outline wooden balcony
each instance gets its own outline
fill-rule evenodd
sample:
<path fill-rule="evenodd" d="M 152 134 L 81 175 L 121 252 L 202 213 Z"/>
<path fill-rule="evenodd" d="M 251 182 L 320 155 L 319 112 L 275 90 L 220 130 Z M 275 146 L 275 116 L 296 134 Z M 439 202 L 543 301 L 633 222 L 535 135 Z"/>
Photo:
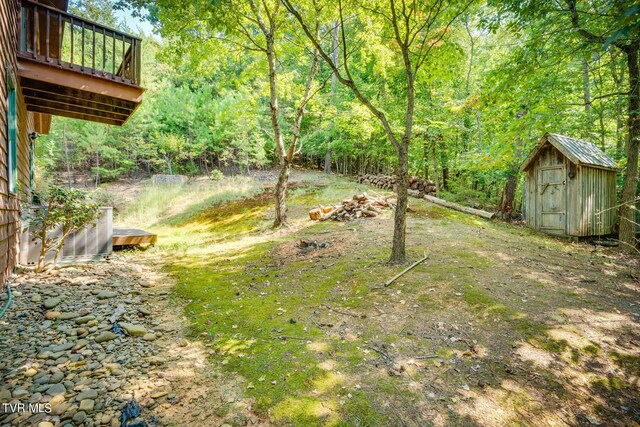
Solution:
<path fill-rule="evenodd" d="M 62 116 L 116 125 L 124 124 L 140 104 L 144 89 L 140 87 L 141 57 L 141 40 L 137 38 L 65 12 L 30 0 L 22 0 L 20 38 L 18 56 L 18 72 L 23 95 L 29 111 L 45 114 Z"/>

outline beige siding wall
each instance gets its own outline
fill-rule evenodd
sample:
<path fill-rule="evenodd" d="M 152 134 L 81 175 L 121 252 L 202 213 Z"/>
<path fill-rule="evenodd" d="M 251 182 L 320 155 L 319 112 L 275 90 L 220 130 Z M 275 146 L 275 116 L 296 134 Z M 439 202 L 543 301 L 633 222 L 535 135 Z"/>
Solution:
<path fill-rule="evenodd" d="M 21 200 L 29 201 L 29 154 L 30 146 L 28 134 L 33 130 L 33 115 L 27 111 L 19 89 L 19 82 L 15 81 L 18 86 L 17 106 L 18 110 L 17 125 L 18 139 L 18 172 L 19 192 L 18 196 L 10 195 L 8 190 L 7 161 L 7 145 L 8 141 L 7 128 L 7 64 L 12 70 L 17 81 L 16 53 L 18 40 L 19 18 L 19 4 L 17 0 L 1 0 L 0 5 L 0 288 L 3 287 L 17 262 L 19 245 L 18 240 L 20 229 L 20 204 Z"/>

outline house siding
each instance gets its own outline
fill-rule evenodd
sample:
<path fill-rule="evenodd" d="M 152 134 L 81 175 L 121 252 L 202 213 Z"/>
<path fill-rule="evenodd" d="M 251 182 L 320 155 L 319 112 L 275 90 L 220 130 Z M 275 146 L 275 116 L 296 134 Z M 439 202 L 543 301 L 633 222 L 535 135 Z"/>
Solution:
<path fill-rule="evenodd" d="M 17 67 L 16 56 L 19 31 L 19 15 L 20 9 L 19 2 L 15 0 L 5 0 L 0 2 L 0 289 L 4 287 L 18 261 L 20 226 L 20 206 L 22 201 L 28 202 L 30 198 L 29 160 L 30 152 L 29 134 L 34 128 L 33 114 L 27 111 L 20 89 L 20 84 L 17 74 Z M 17 128 L 18 194 L 14 195 L 9 194 L 9 188 L 7 167 L 8 135 L 7 111 L 8 103 L 7 66 L 11 68 L 17 88 Z"/>

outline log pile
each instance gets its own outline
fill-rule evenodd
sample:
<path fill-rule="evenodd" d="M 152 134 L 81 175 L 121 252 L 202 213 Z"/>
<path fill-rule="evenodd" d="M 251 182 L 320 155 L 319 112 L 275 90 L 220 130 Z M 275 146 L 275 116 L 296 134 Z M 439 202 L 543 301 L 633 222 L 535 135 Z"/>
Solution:
<path fill-rule="evenodd" d="M 368 174 L 366 175 L 361 175 L 357 178 L 357 182 L 369 185 L 373 185 L 379 188 L 396 191 L 397 177 L 395 176 L 381 175 Z M 434 195 L 436 192 L 435 185 L 432 181 L 416 177 L 410 177 L 408 188 L 410 190 L 414 190 L 421 194 Z"/>
<path fill-rule="evenodd" d="M 355 195 L 350 199 L 343 200 L 340 204 L 333 206 L 320 206 L 309 211 L 309 216 L 311 220 L 318 220 L 323 221 L 331 219 L 339 221 L 348 221 L 364 217 L 376 217 L 382 210 L 395 207 L 395 195 L 387 196 L 374 196 L 364 193 L 359 195 Z"/>

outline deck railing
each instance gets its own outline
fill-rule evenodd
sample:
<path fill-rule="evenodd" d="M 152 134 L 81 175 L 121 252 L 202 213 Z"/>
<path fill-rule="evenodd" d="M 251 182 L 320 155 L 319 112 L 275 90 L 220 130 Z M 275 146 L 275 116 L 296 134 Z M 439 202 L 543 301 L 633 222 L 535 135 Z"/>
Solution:
<path fill-rule="evenodd" d="M 140 87 L 141 55 L 141 39 L 45 5 L 29 0 L 22 0 L 20 43 L 19 56 L 43 63 Z"/>

